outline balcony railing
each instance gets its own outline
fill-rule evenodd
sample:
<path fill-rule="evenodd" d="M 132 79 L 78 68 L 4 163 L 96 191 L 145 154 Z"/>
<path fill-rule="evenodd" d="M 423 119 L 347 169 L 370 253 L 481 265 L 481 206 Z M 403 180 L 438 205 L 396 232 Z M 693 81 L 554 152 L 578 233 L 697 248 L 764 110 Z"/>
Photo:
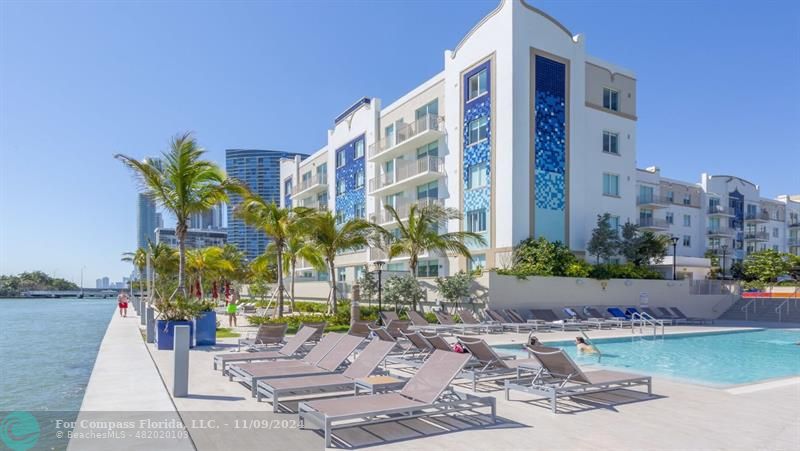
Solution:
<path fill-rule="evenodd" d="M 800 220 L 794 220 L 790 219 L 788 226 L 790 228 L 800 228 Z"/>
<path fill-rule="evenodd" d="M 317 174 L 309 178 L 301 181 L 297 187 L 293 187 L 291 194 L 295 195 L 302 192 L 317 186 L 322 187 L 327 186 L 327 174 Z"/>
<path fill-rule="evenodd" d="M 708 207 L 708 214 L 711 215 L 735 216 L 735 212 L 733 208 L 720 205 L 712 205 Z"/>
<path fill-rule="evenodd" d="M 762 211 L 760 212 L 752 213 L 748 213 L 744 216 L 746 221 L 750 221 L 761 222 L 770 220 L 769 213 L 768 211 Z"/>
<path fill-rule="evenodd" d="M 732 236 L 737 232 L 733 229 L 726 227 L 718 226 L 720 227 L 710 227 L 706 230 L 708 235 L 724 236 Z"/>
<path fill-rule="evenodd" d="M 669 223 L 665 219 L 657 218 L 639 218 L 637 224 L 639 227 L 644 228 L 665 229 L 669 227 Z"/>
<path fill-rule="evenodd" d="M 435 204 L 440 206 L 444 205 L 443 199 L 431 198 L 422 198 L 424 199 L 412 200 L 406 200 L 397 204 L 395 210 L 401 220 L 407 219 L 412 205 L 416 205 L 419 208 L 429 205 Z M 394 222 L 395 218 L 381 205 L 375 218 L 374 221 L 379 224 L 386 224 Z"/>
<path fill-rule="evenodd" d="M 768 232 L 746 232 L 743 239 L 747 240 L 762 241 L 766 241 L 770 238 Z"/>
<path fill-rule="evenodd" d="M 636 197 L 637 206 L 650 205 L 663 206 L 667 206 L 673 202 L 665 196 L 653 194 L 654 195 L 646 195 L 642 196 L 640 195 Z"/>
<path fill-rule="evenodd" d="M 327 201 L 323 202 L 317 201 L 312 201 L 310 202 L 306 202 L 303 204 L 298 206 L 307 208 L 316 209 L 321 211 L 325 211 L 328 209 L 328 205 Z"/>
<path fill-rule="evenodd" d="M 398 160 L 394 173 L 386 173 L 374 178 L 369 181 L 369 191 L 373 192 L 418 175 L 426 173 L 444 173 L 444 159 L 439 157 L 426 157 L 411 161 Z"/>
<path fill-rule="evenodd" d="M 793 247 L 800 247 L 800 238 L 789 238 L 788 241 L 788 246 Z"/>
<path fill-rule="evenodd" d="M 371 158 L 379 155 L 385 151 L 400 145 L 406 141 L 418 135 L 427 131 L 440 131 L 443 123 L 443 118 L 435 115 L 426 115 L 412 122 L 396 127 L 393 136 L 389 137 L 384 136 L 369 146 L 369 157 Z"/>

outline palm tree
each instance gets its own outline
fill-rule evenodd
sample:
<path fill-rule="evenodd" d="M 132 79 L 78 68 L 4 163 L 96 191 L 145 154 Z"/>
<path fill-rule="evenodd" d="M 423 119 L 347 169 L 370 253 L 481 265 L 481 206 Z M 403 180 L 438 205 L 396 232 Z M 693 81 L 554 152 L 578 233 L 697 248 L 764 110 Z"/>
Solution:
<path fill-rule="evenodd" d="M 225 259 L 223 248 L 215 246 L 211 246 L 205 248 L 187 250 L 187 273 L 192 276 L 199 282 L 200 290 L 200 299 L 204 298 L 203 280 L 205 276 L 211 276 L 211 278 L 225 271 L 233 271 L 233 264 Z"/>
<path fill-rule="evenodd" d="M 283 261 L 284 272 L 288 272 L 290 276 L 290 287 L 289 292 L 292 311 L 295 311 L 295 279 L 297 263 L 298 259 L 302 259 L 316 269 L 321 270 L 325 268 L 325 264 L 313 243 L 308 240 L 309 230 L 302 230 L 303 225 L 309 222 L 301 221 L 294 228 L 294 233 L 287 239 L 284 254 L 284 263 Z"/>
<path fill-rule="evenodd" d="M 154 282 L 160 282 L 165 283 L 169 281 L 173 275 L 177 272 L 179 264 L 179 258 L 177 250 L 167 244 L 162 242 L 155 244 L 148 242 L 148 251 L 150 254 L 154 279 Z M 158 284 L 154 283 L 153 287 L 154 293 L 158 294 Z"/>
<path fill-rule="evenodd" d="M 449 252 L 464 256 L 469 259 L 471 255 L 467 244 L 469 240 L 479 245 L 485 245 L 486 241 L 481 235 L 473 232 L 463 231 L 440 233 L 440 228 L 446 228 L 447 221 L 462 218 L 456 210 L 445 208 L 435 204 L 431 204 L 421 207 L 411 205 L 406 222 L 401 220 L 396 210 L 390 204 L 384 207 L 394 219 L 399 231 L 396 236 L 389 235 L 387 255 L 390 260 L 401 255 L 407 255 L 409 259 L 408 264 L 411 274 L 416 278 L 419 255 L 425 253 L 436 253 L 445 255 Z M 416 301 L 411 307 L 416 310 Z"/>
<path fill-rule="evenodd" d="M 358 218 L 349 220 L 341 224 L 337 224 L 336 218 L 331 211 L 324 211 L 316 214 L 309 218 L 309 235 L 319 256 L 323 259 L 328 271 L 330 288 L 328 313 L 332 314 L 336 306 L 335 256 L 340 252 L 357 249 L 369 244 L 369 236 L 372 231 L 376 230 L 376 226 L 366 220 Z"/>
<path fill-rule="evenodd" d="M 277 305 L 275 317 L 279 318 L 283 316 L 284 296 L 285 290 L 283 276 L 284 253 L 286 248 L 286 243 L 293 234 L 297 223 L 308 216 L 312 210 L 307 208 L 299 207 L 292 209 L 281 208 L 273 202 L 268 202 L 253 192 L 246 192 L 242 194 L 243 199 L 236 212 L 243 220 L 247 224 L 259 229 L 263 232 L 272 240 L 277 268 Z"/>
<path fill-rule="evenodd" d="M 122 254 L 121 261 L 132 263 L 139 275 L 139 281 L 140 289 L 139 298 L 141 301 L 144 288 L 144 279 L 147 263 L 147 250 L 144 248 L 139 248 L 132 252 L 126 252 Z M 131 290 L 133 291 L 133 286 L 131 286 Z"/>
<path fill-rule="evenodd" d="M 184 133 L 173 138 L 170 144 L 170 150 L 163 154 L 163 166 L 151 164 L 148 160 L 141 161 L 125 155 L 118 154 L 114 156 L 133 171 L 140 183 L 142 192 L 176 217 L 176 236 L 178 241 L 179 261 L 177 290 L 185 296 L 185 263 L 186 251 L 185 246 L 189 217 L 194 213 L 203 212 L 228 199 L 226 189 L 234 185 L 225 178 L 224 172 L 215 164 L 202 158 L 205 151 L 200 147 L 190 133 Z"/>

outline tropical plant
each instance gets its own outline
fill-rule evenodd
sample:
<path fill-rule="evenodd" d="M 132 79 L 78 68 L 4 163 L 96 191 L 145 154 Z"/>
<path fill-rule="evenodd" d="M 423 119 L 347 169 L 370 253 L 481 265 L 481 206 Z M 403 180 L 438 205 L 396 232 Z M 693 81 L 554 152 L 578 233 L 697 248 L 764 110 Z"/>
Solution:
<path fill-rule="evenodd" d="M 378 283 L 376 278 L 371 271 L 364 271 L 361 277 L 358 282 L 360 287 L 360 293 L 362 297 L 367 299 L 370 306 L 373 298 L 378 292 Z"/>
<path fill-rule="evenodd" d="M 628 222 L 622 226 L 621 238 L 619 242 L 619 253 L 636 266 L 641 266 L 650 264 L 651 262 L 657 264 L 662 262 L 667 253 L 669 238 L 664 235 L 658 235 L 650 231 L 640 231 L 638 225 Z"/>
<path fill-rule="evenodd" d="M 236 212 L 246 223 L 264 232 L 272 241 L 277 281 L 277 307 L 275 311 L 275 317 L 282 317 L 283 313 L 285 287 L 283 278 L 284 268 L 284 254 L 286 250 L 287 243 L 300 227 L 299 222 L 308 218 L 313 213 L 311 209 L 300 207 L 292 209 L 281 208 L 273 202 L 269 202 L 253 192 L 244 192 L 241 204 L 237 207 Z M 266 268 L 268 264 L 268 254 L 253 266 L 257 268 Z"/>
<path fill-rule="evenodd" d="M 155 244 L 148 242 L 148 249 L 150 254 L 152 267 L 154 278 L 154 294 L 158 297 L 163 297 L 162 294 L 167 292 L 168 287 L 173 283 L 172 281 L 178 270 L 179 262 L 179 257 L 176 249 L 163 242 Z"/>
<path fill-rule="evenodd" d="M 388 256 L 390 260 L 402 255 L 408 256 L 408 266 L 412 275 L 416 276 L 419 256 L 425 252 L 445 255 L 449 252 L 472 259 L 468 244 L 486 246 L 486 241 L 481 234 L 472 232 L 462 231 L 439 233 L 442 229 L 446 230 L 447 221 L 461 219 L 461 215 L 455 210 L 442 207 L 437 204 L 422 206 L 410 205 L 407 221 L 402 221 L 395 208 L 390 205 L 384 207 L 393 219 L 398 230 L 397 236 L 384 231 L 384 235 L 387 239 Z"/>
<path fill-rule="evenodd" d="M 328 302 L 328 314 L 333 313 L 336 307 L 336 284 L 335 259 L 338 253 L 345 252 L 361 248 L 370 243 L 368 236 L 372 233 L 376 226 L 363 219 L 357 218 L 351 219 L 338 224 L 335 216 L 329 211 L 322 211 L 309 217 L 308 227 L 309 237 L 313 243 L 316 253 L 322 258 L 328 271 L 330 290 Z"/>
<path fill-rule="evenodd" d="M 144 289 L 147 261 L 147 250 L 144 248 L 139 248 L 135 250 L 136 251 L 123 253 L 121 260 L 132 264 L 139 275 L 139 298 L 141 301 Z M 133 292 L 133 281 L 131 281 L 131 292 Z"/>
<path fill-rule="evenodd" d="M 471 273 L 467 273 L 463 271 L 460 271 L 451 277 L 437 277 L 435 280 L 439 294 L 449 302 L 453 303 L 456 310 L 458 309 L 458 300 L 466 298 L 470 295 L 470 290 L 473 279 Z"/>
<path fill-rule="evenodd" d="M 543 237 L 529 238 L 522 241 L 514 247 L 512 254 L 512 265 L 511 270 L 498 270 L 498 273 L 520 276 L 567 276 L 570 267 L 577 264 L 578 260 L 568 247 L 559 241 L 552 242 Z"/>
<path fill-rule="evenodd" d="M 313 243 L 308 238 L 308 221 L 300 220 L 295 220 L 289 226 L 290 234 L 286 240 L 284 249 L 282 253 L 283 257 L 282 267 L 283 269 L 283 276 L 289 275 L 290 279 L 289 297 L 291 310 L 295 312 L 295 278 L 298 259 L 302 259 L 314 268 L 318 270 L 325 270 L 325 264 Z M 275 264 L 277 257 L 277 248 L 274 242 L 268 245 L 266 252 L 257 258 L 258 261 L 263 260 L 268 264 Z"/>
<path fill-rule="evenodd" d="M 746 279 L 766 283 L 776 282 L 779 276 L 787 275 L 793 267 L 793 262 L 790 258 L 790 254 L 783 253 L 770 249 L 748 254 L 743 263 L 743 272 Z"/>
<path fill-rule="evenodd" d="M 184 133 L 173 138 L 170 143 L 170 151 L 163 153 L 163 161 L 158 165 L 152 164 L 147 160 L 141 161 L 121 153 L 114 156 L 133 171 L 141 186 L 141 191 L 174 216 L 176 220 L 176 237 L 178 241 L 179 258 L 177 290 L 186 296 L 185 277 L 185 261 L 186 251 L 185 244 L 189 219 L 192 214 L 204 212 L 216 205 L 227 200 L 227 189 L 233 189 L 238 185 L 226 179 L 223 171 L 215 164 L 202 158 L 204 153 L 190 133 Z"/>
<path fill-rule="evenodd" d="M 417 303 L 425 299 L 425 293 L 414 276 L 410 274 L 392 277 L 385 281 L 382 292 L 383 299 L 388 303 L 393 303 L 397 313 L 399 304 L 406 304 L 411 306 L 412 310 L 416 310 Z"/>
<path fill-rule="evenodd" d="M 200 288 L 200 298 L 205 299 L 204 278 L 214 280 L 223 273 L 229 273 L 233 271 L 233 264 L 225 258 L 224 252 L 223 248 L 215 246 L 193 249 L 187 250 L 187 274 L 190 278 L 195 280 Z"/>
<path fill-rule="evenodd" d="M 705 251 L 704 257 L 710 259 L 710 268 L 709 272 L 707 276 L 708 279 L 715 279 L 719 278 L 721 270 L 720 259 L 714 250 L 709 249 Z"/>
<path fill-rule="evenodd" d="M 597 227 L 592 231 L 592 235 L 587 245 L 587 250 L 591 256 L 595 254 L 598 265 L 602 259 L 606 263 L 610 257 L 616 254 L 619 248 L 619 237 L 618 232 L 611 227 L 610 223 L 611 215 L 607 213 L 597 216 Z"/>

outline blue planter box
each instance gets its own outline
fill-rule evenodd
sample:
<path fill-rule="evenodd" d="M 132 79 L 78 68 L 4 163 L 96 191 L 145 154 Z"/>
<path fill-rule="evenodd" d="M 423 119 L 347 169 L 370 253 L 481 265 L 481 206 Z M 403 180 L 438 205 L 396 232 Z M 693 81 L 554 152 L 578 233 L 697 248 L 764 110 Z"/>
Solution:
<path fill-rule="evenodd" d="M 190 330 L 190 347 L 194 347 L 194 326 L 193 321 L 179 321 L 157 320 L 156 323 L 156 337 L 157 349 L 162 350 L 172 350 L 174 345 L 174 327 L 178 325 L 188 325 Z"/>
<path fill-rule="evenodd" d="M 195 319 L 195 325 L 196 331 L 195 338 L 197 346 L 207 346 L 216 345 L 216 311 L 208 311 L 203 313 Z"/>

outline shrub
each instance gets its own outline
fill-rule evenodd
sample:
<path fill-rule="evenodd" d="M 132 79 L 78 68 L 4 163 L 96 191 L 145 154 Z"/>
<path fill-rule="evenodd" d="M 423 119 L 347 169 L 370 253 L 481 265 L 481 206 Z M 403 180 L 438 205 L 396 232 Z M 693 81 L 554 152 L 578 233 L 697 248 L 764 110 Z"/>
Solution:
<path fill-rule="evenodd" d="M 605 264 L 595 265 L 591 270 L 589 276 L 596 279 L 663 279 L 662 274 L 646 267 L 638 267 L 631 263 L 624 264 Z"/>

